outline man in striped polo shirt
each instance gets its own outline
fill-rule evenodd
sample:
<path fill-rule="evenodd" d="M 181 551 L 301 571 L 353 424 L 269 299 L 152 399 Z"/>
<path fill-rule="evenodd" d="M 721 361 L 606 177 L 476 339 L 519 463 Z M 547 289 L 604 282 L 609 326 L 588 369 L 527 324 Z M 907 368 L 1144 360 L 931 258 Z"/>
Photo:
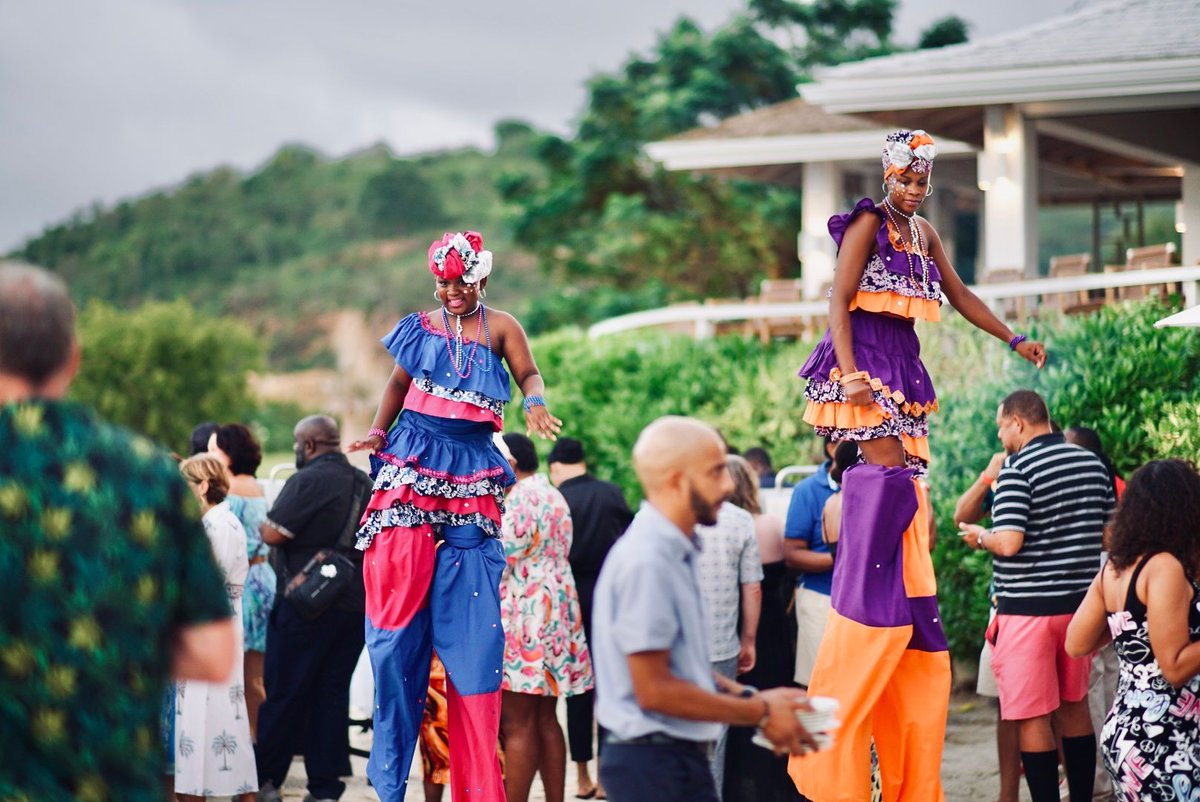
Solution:
<path fill-rule="evenodd" d="M 1058 801 L 1057 753 L 1051 717 L 1052 713 L 1061 738 L 1072 801 L 1091 800 L 1097 744 L 1088 712 L 1087 695 L 1091 658 L 1073 659 L 1066 654 L 1064 644 L 1067 626 L 1099 568 L 1104 527 L 1115 503 L 1111 482 L 1102 461 L 1091 451 L 1066 443 L 1062 435 L 1052 432 L 1047 406 L 1036 392 L 1021 389 L 1003 400 L 997 414 L 998 436 L 1009 455 L 997 478 L 991 530 L 968 524 L 959 525 L 966 544 L 992 552 L 998 611 L 986 637 L 993 645 L 993 662 L 1003 719 L 1018 721 L 1021 758 L 1033 802 Z"/>

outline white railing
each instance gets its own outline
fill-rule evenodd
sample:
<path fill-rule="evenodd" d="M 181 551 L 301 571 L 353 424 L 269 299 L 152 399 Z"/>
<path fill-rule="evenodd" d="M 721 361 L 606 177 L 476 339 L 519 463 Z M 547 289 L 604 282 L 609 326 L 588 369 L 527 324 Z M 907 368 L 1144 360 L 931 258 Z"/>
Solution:
<path fill-rule="evenodd" d="M 587 330 L 592 338 L 643 328 L 685 323 L 693 324 L 696 339 L 712 336 L 718 323 L 766 319 L 823 317 L 829 308 L 826 299 L 783 303 L 725 303 L 710 305 L 681 305 L 637 312 L 608 319 L 595 324 Z M 1166 284 L 1182 284 L 1185 303 L 1188 307 L 1200 303 L 1200 265 L 1184 267 L 1169 267 L 1106 273 L 1091 273 L 1078 276 L 1032 279 L 1002 283 L 972 285 L 971 290 L 995 310 L 1006 300 L 1019 298 L 1032 299 L 1035 305 L 1039 297 L 1092 290 Z"/>

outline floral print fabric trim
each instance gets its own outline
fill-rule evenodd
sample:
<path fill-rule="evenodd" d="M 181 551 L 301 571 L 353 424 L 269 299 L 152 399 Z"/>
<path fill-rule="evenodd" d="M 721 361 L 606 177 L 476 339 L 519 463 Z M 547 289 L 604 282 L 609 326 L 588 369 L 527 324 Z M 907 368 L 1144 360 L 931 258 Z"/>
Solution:
<path fill-rule="evenodd" d="M 913 281 L 911 276 L 899 275 L 888 270 L 882 257 L 877 253 L 869 257 L 858 286 L 859 292 L 890 292 L 909 297 L 921 298 L 942 303 L 941 283 L 936 280 L 931 280 L 928 285 Z M 903 256 L 903 252 L 898 252 L 897 256 Z"/>
<path fill-rule="evenodd" d="M 906 402 L 904 392 L 894 391 L 877 378 L 868 377 L 867 381 L 878 402 L 890 402 L 884 406 L 885 410 L 893 409 L 897 412 L 907 416 L 924 417 L 940 408 L 936 399 L 926 404 Z M 805 390 L 805 398 L 824 403 L 830 402 L 845 403 L 846 399 L 844 391 L 840 384 L 841 370 L 834 367 L 830 372 L 830 380 L 826 382 L 809 382 Z"/>
<path fill-rule="evenodd" d="M 491 413 L 503 422 L 504 410 L 504 403 L 478 392 L 445 387 L 425 378 L 413 378 L 413 385 L 426 394 L 447 400 L 469 404 Z"/>
<path fill-rule="evenodd" d="M 372 512 L 359 530 L 356 545 L 357 550 L 367 550 L 378 534 L 384 529 L 390 527 L 416 528 L 424 524 L 458 526 L 474 525 L 484 530 L 487 537 L 496 538 L 500 536 L 500 529 L 496 522 L 481 513 L 474 513 L 462 515 L 443 510 L 426 511 L 410 505 L 401 505 L 383 510 Z"/>

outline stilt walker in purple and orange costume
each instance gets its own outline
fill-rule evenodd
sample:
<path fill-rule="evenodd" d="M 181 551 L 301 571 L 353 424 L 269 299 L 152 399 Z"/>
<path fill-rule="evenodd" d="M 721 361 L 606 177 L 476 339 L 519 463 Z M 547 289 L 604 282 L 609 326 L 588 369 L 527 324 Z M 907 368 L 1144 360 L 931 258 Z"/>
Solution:
<path fill-rule="evenodd" d="M 483 305 L 492 259 L 477 232 L 448 234 L 429 248 L 429 267 L 436 280 L 437 310 L 405 316 L 382 341 L 396 362 L 368 437 L 350 444 L 349 450 L 372 449 L 376 484 L 359 532 L 358 547 L 365 551 L 366 639 L 376 682 L 373 747 L 366 772 L 382 802 L 401 802 L 420 728 L 433 647 L 446 667 L 451 783 L 454 802 L 502 802 L 505 796 L 497 750 L 504 641 L 500 615 L 499 584 L 506 560 L 499 538 L 505 488 L 516 480 L 510 466 L 493 443 L 492 434 L 502 429 L 504 404 L 509 400 L 509 371 L 523 394 L 529 429 L 552 439 L 562 426 L 545 407 L 544 388 L 523 329 L 514 317 Z"/>
<path fill-rule="evenodd" d="M 931 136 L 919 130 L 894 132 L 885 140 L 882 204 L 865 197 L 848 214 L 832 217 L 828 227 L 839 248 L 826 334 L 799 373 L 808 380 L 804 418 L 820 434 L 858 442 L 865 463 L 848 468 L 843 479 L 842 519 L 828 625 L 818 653 L 808 693 L 839 699 L 841 726 L 831 749 L 791 760 L 788 768 L 801 794 L 815 802 L 868 802 L 870 798 L 870 744 L 876 742 L 884 802 L 937 802 L 944 799 L 939 774 L 950 687 L 950 661 L 936 601 L 936 583 L 929 551 L 928 494 L 919 480 L 929 462 L 928 415 L 938 409 L 934 388 L 920 358 L 914 320 L 938 321 L 942 294 L 968 320 L 1040 367 L 1046 358 L 1043 346 L 1011 331 L 960 280 L 950 263 L 935 229 L 916 213 L 931 190 L 932 162 L 938 151 Z"/>

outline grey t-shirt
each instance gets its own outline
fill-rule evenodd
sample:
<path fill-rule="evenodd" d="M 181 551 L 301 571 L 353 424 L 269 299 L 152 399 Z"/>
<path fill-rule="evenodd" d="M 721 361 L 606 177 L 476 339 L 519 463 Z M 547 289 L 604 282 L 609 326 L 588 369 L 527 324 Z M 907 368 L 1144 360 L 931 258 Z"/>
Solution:
<path fill-rule="evenodd" d="M 698 556 L 698 571 L 708 614 L 710 657 L 714 662 L 728 660 L 737 656 L 740 650 L 738 627 L 742 584 L 761 583 L 763 576 L 762 564 L 758 550 L 753 515 L 727 501 L 720 509 L 717 523 L 712 526 L 698 526 L 696 530 L 701 542 L 701 550 Z"/>

